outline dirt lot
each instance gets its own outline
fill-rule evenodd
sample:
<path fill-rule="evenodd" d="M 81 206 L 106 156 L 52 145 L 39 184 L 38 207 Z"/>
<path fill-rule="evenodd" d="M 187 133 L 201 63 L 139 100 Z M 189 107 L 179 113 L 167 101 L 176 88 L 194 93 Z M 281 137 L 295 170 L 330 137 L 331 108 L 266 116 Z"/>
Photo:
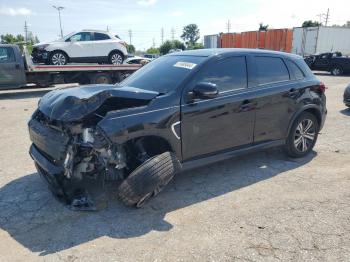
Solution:
<path fill-rule="evenodd" d="M 24 90 L 15 93 L 0 91 L 0 261 L 35 261 L 39 260 L 56 261 L 260 261 L 290 260 L 299 261 L 350 261 L 350 110 L 346 110 L 342 102 L 343 90 L 350 81 L 350 77 L 333 77 L 320 74 L 319 78 L 329 87 L 327 91 L 329 115 L 313 154 L 309 158 L 298 160 L 288 159 L 278 148 L 238 158 L 179 175 L 164 192 L 141 210 L 127 208 L 117 201 L 113 185 L 109 186 L 109 196 L 106 209 L 95 213 L 82 213 L 70 211 L 54 199 L 36 173 L 33 163 L 28 155 L 29 142 L 26 124 L 43 91 Z"/>

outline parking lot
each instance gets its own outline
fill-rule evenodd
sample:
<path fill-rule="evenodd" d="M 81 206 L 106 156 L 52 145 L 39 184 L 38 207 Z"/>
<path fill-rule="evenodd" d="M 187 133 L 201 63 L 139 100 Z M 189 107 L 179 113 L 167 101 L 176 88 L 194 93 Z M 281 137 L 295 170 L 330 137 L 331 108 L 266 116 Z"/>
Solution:
<path fill-rule="evenodd" d="M 57 261 L 272 261 L 285 260 L 308 261 L 350 261 L 350 110 L 343 105 L 342 98 L 344 89 L 350 81 L 350 77 L 334 77 L 321 73 L 318 78 L 326 83 L 327 89 L 328 116 L 314 151 L 308 158 L 296 160 L 287 158 L 280 149 L 274 149 L 236 158 L 203 168 L 194 170 L 178 175 L 165 191 L 142 209 L 126 208 L 117 199 L 113 184 L 106 185 L 108 195 L 100 201 L 100 212 L 72 212 L 55 200 L 36 172 L 28 151 L 30 144 L 26 124 L 40 97 L 45 93 L 46 89 L 30 89 L 0 92 L 0 261 L 38 260 Z"/>

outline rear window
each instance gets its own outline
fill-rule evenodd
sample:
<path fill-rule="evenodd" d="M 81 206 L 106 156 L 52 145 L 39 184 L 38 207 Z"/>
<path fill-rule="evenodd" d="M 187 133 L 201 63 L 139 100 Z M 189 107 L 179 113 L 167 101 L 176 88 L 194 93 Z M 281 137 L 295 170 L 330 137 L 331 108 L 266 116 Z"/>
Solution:
<path fill-rule="evenodd" d="M 301 69 L 292 61 L 290 60 L 286 60 L 287 63 L 291 71 L 291 75 L 293 76 L 293 79 L 298 80 L 303 79 L 305 76 Z"/>
<path fill-rule="evenodd" d="M 108 34 L 99 33 L 94 33 L 94 40 L 98 41 L 103 40 L 107 40 L 111 38 L 107 35 Z"/>
<path fill-rule="evenodd" d="M 0 47 L 0 63 L 8 63 L 15 62 L 15 57 L 13 49 L 9 47 Z"/>
<path fill-rule="evenodd" d="M 169 92 L 175 89 L 205 58 L 206 57 L 188 56 L 165 56 L 157 59 L 149 63 L 134 73 L 120 84 L 122 86 L 127 86 L 153 91 L 164 94 Z"/>
<path fill-rule="evenodd" d="M 256 61 L 257 71 L 259 84 L 261 85 L 275 83 L 284 81 L 288 81 L 290 78 L 288 70 L 285 64 L 281 58 L 275 57 L 255 57 Z"/>

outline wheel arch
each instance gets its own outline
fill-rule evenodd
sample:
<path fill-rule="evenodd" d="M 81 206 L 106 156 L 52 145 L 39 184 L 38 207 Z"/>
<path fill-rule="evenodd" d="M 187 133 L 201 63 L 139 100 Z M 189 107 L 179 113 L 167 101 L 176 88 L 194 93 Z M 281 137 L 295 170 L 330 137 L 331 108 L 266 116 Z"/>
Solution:
<path fill-rule="evenodd" d="M 165 139 L 164 137 L 155 135 L 145 135 L 147 136 L 143 136 L 127 140 L 124 144 L 127 146 L 131 146 L 138 142 L 140 142 L 148 149 L 154 150 L 154 153 L 160 154 L 165 152 L 168 151 L 174 153 L 176 152 L 170 142 Z"/>
<path fill-rule="evenodd" d="M 49 52 L 49 56 L 48 56 L 50 60 L 52 55 L 54 52 L 60 52 L 66 55 L 68 59 L 67 63 L 68 62 L 70 61 L 70 56 L 67 54 L 68 53 L 60 49 L 55 49 Z"/>
<path fill-rule="evenodd" d="M 122 55 L 123 59 L 123 62 L 125 60 L 126 56 L 121 50 L 117 49 L 114 49 L 110 51 L 108 55 L 108 59 L 113 53 L 117 53 L 116 52 Z"/>
<path fill-rule="evenodd" d="M 307 112 L 313 114 L 316 118 L 318 122 L 319 125 L 321 125 L 322 121 L 322 114 L 320 109 L 315 105 L 308 105 L 300 109 L 295 113 L 290 122 L 288 128 L 286 136 L 287 138 L 289 134 L 294 122 L 302 113 Z"/>

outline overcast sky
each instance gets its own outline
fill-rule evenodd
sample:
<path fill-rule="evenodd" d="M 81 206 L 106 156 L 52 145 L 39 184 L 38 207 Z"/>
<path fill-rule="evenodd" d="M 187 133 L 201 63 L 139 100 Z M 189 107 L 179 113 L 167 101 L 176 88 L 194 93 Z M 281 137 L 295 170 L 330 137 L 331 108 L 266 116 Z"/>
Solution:
<path fill-rule="evenodd" d="M 227 20 L 231 21 L 231 32 L 237 32 L 257 29 L 260 22 L 267 24 L 273 28 L 299 27 L 304 20 L 319 20 L 318 14 L 326 13 L 329 6 L 330 10 L 330 24 L 343 24 L 350 19 L 350 0 L 323 1 L 303 0 L 286 1 L 280 0 L 242 0 L 238 1 L 230 0 L 210 1 L 198 0 L 85 0 L 0 0 L 0 34 L 9 33 L 16 34 L 23 33 L 25 19 L 29 25 L 29 30 L 38 36 L 41 41 L 50 41 L 58 38 L 59 30 L 58 13 L 51 5 L 64 6 L 62 17 L 64 35 L 82 29 L 101 29 L 106 30 L 107 26 L 113 32 L 119 35 L 129 43 L 128 30 L 132 30 L 132 43 L 139 49 L 143 50 L 152 46 L 154 40 L 157 46 L 161 41 L 161 28 L 164 27 L 164 39 L 171 39 L 171 28 L 175 29 L 175 37 L 179 39 L 184 25 L 191 23 L 198 24 L 202 36 L 208 34 L 214 34 L 227 31 Z"/>

